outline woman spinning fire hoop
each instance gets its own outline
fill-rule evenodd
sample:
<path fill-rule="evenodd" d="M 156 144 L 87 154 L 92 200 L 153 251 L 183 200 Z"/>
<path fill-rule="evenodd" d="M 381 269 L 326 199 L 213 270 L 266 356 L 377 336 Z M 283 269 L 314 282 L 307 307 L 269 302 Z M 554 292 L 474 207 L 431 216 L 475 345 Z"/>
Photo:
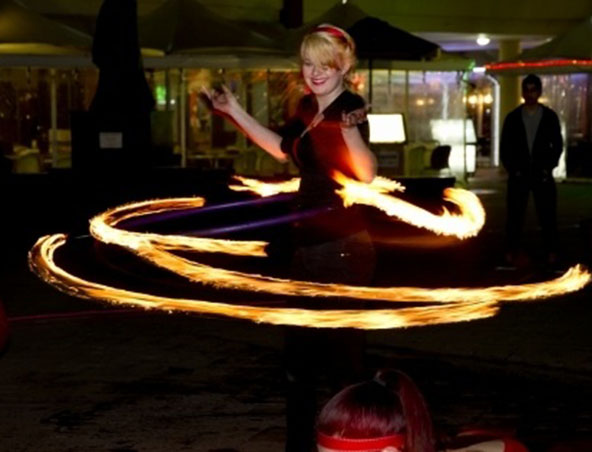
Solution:
<path fill-rule="evenodd" d="M 294 253 L 292 259 L 292 277 L 296 279 L 349 284 L 369 284 L 374 268 L 374 250 L 363 221 L 356 208 L 345 208 L 335 190 L 339 186 L 332 178 L 336 171 L 351 178 L 366 182 L 372 181 L 376 172 L 376 161 L 368 146 L 369 131 L 364 99 L 346 89 L 355 64 L 355 45 L 353 40 L 343 29 L 323 23 L 304 36 L 300 49 L 302 75 L 308 93 L 302 97 L 295 114 L 278 133 L 262 125 L 245 111 L 228 88 L 203 92 L 209 99 L 214 110 L 229 116 L 248 137 L 280 162 L 292 159 L 299 169 L 301 178 L 296 204 L 298 209 L 306 210 L 323 208 L 322 213 L 293 225 Z M 289 328 L 286 334 L 286 365 L 288 377 L 287 421 L 288 429 L 286 451 L 310 451 L 314 445 L 313 429 L 316 410 L 315 385 L 316 374 L 324 367 L 334 383 L 346 384 L 360 377 L 363 369 L 364 334 L 358 330 L 323 331 L 306 328 Z"/>

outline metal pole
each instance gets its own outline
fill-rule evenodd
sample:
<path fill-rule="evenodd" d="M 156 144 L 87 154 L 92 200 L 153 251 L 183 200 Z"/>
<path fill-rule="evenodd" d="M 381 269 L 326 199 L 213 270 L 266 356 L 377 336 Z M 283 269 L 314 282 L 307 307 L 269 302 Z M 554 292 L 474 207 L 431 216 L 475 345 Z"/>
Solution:
<path fill-rule="evenodd" d="M 405 70 L 405 77 L 404 98 L 404 110 L 405 120 L 409 122 L 409 70 Z"/>
<path fill-rule="evenodd" d="M 501 130 L 500 129 L 500 85 L 497 79 L 487 74 L 487 78 L 492 82 L 493 88 L 493 101 L 491 105 L 491 149 L 490 154 L 492 166 L 497 167 L 500 163 L 500 151 L 499 147 Z"/>
<path fill-rule="evenodd" d="M 181 160 L 181 167 L 184 168 L 187 166 L 187 159 L 186 136 L 186 91 L 185 68 L 180 68 L 179 81 L 180 85 L 179 94 L 180 98 L 179 103 L 180 138 Z"/>
<path fill-rule="evenodd" d="M 499 87 L 498 91 L 499 95 L 499 103 L 496 98 L 496 105 L 498 105 L 497 114 L 497 126 L 494 133 L 499 137 L 501 134 L 500 126 L 502 125 L 506 115 L 520 104 L 521 95 L 520 78 L 518 75 L 500 75 L 498 78 Z M 499 61 L 507 61 L 516 59 L 521 50 L 521 44 L 519 39 L 513 39 L 511 40 L 501 40 L 499 44 Z M 494 164 L 499 164 L 499 152 L 494 153 Z M 499 147 L 495 148 L 499 151 Z"/>
<path fill-rule="evenodd" d="M 372 59 L 369 59 L 368 63 L 369 77 L 369 90 L 368 101 L 370 105 L 370 111 L 372 111 L 373 95 L 373 84 L 372 63 Z"/>
<path fill-rule="evenodd" d="M 170 111 L 171 107 L 171 97 L 170 68 L 166 68 L 164 71 L 165 83 L 164 81 L 165 89 L 165 111 Z"/>
<path fill-rule="evenodd" d="M 463 135 L 463 179 L 465 186 L 468 182 L 467 147 L 467 121 L 468 117 L 467 108 L 467 103 L 464 103 L 464 107 L 462 127 Z M 468 73 L 464 72 L 462 78 L 465 83 L 463 83 L 464 89 L 464 95 L 463 97 L 467 98 L 468 92 L 468 83 L 466 83 L 468 78 Z"/>

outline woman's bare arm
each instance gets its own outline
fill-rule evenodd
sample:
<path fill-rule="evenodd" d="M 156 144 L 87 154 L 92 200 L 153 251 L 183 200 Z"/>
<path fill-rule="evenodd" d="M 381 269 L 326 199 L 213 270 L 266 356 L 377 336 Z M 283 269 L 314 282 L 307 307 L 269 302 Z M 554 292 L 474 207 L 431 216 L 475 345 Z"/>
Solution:
<path fill-rule="evenodd" d="M 374 155 L 370 150 L 363 139 L 357 126 L 361 122 L 366 121 L 366 108 L 362 108 L 342 115 L 342 135 L 350 154 L 352 165 L 352 170 L 357 178 L 361 181 L 369 183 L 376 177 L 377 163 Z"/>
<path fill-rule="evenodd" d="M 246 135 L 256 144 L 280 162 L 287 162 L 287 157 L 281 149 L 281 145 L 282 137 L 278 134 L 261 124 L 244 110 L 235 97 L 226 86 L 222 86 L 222 91 L 217 90 L 209 91 L 203 88 L 201 93 L 208 98 L 213 109 L 229 116 Z"/>

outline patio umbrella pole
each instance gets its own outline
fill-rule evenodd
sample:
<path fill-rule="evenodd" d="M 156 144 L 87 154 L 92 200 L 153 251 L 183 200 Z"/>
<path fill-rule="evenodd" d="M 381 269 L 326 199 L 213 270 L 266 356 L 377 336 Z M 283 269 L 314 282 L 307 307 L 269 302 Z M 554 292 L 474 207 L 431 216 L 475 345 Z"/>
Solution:
<path fill-rule="evenodd" d="M 372 59 L 368 60 L 369 81 L 369 89 L 368 102 L 370 106 L 370 111 L 372 110 L 373 94 L 373 84 L 372 63 Z"/>
<path fill-rule="evenodd" d="M 463 126 L 463 180 L 466 185 L 468 182 L 468 175 L 467 152 L 467 142 L 466 138 L 467 130 L 467 121 L 466 106 L 465 109 L 465 113 L 462 128 Z"/>
<path fill-rule="evenodd" d="M 164 70 L 165 82 L 165 111 L 170 111 L 171 96 L 170 93 L 170 69 L 168 68 Z"/>
<path fill-rule="evenodd" d="M 186 92 L 185 73 L 185 69 L 181 67 L 179 77 L 179 84 L 180 82 L 179 93 L 180 98 L 179 101 L 179 113 L 180 139 L 181 161 L 181 167 L 185 168 L 187 165 L 186 133 Z"/>
<path fill-rule="evenodd" d="M 56 69 L 50 69 L 50 97 L 51 119 L 50 144 L 50 151 L 52 159 L 52 168 L 56 168 L 58 164 L 57 132 L 57 78 Z"/>
<path fill-rule="evenodd" d="M 409 72 L 407 69 L 405 72 L 405 81 L 404 102 L 404 110 L 405 120 L 409 121 Z"/>

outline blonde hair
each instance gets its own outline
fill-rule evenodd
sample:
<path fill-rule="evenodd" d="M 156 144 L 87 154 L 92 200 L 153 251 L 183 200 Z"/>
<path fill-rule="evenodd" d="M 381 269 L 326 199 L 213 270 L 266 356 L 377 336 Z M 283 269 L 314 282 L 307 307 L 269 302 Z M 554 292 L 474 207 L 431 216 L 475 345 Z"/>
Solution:
<path fill-rule="evenodd" d="M 305 35 L 302 41 L 300 49 L 300 58 L 304 59 L 305 55 L 316 64 L 320 65 L 324 65 L 341 70 L 348 68 L 347 72 L 344 75 L 344 80 L 348 82 L 350 77 L 353 72 L 356 61 L 355 50 L 355 44 L 352 38 L 347 32 L 340 28 L 329 24 L 321 24 L 313 29 Z"/>

